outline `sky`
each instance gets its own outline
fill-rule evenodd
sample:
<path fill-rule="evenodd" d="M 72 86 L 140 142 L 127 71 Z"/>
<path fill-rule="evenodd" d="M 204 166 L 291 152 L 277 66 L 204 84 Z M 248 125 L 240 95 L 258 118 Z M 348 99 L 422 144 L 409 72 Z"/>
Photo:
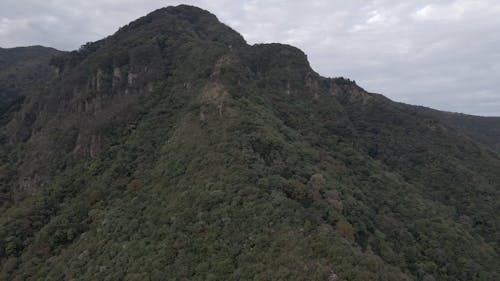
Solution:
<path fill-rule="evenodd" d="M 368 91 L 382 94 L 396 101 L 427 106 L 442 110 L 487 116 L 500 116 L 500 0 L 310 0 L 306 1 L 282 0 L 201 0 L 197 1 L 133 0 L 0 0 L 0 47 L 6 48 L 15 46 L 42 45 L 72 51 L 87 42 L 98 40 L 113 33 L 121 26 L 158 8 L 185 3 L 203 8 L 217 15 L 219 19 L 243 35 L 249 44 L 278 42 L 294 45 L 306 53 L 314 70 L 324 76 L 349 78 Z"/>

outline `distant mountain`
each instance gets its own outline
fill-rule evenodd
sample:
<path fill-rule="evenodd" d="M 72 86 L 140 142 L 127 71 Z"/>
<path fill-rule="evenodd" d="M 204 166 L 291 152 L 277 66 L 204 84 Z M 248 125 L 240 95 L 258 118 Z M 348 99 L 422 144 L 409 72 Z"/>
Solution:
<path fill-rule="evenodd" d="M 54 56 L 63 53 L 54 49 L 38 46 L 24 47 L 5 49 L 0 47 L 0 113 L 2 115 L 12 107 L 20 102 L 28 90 L 33 87 L 47 81 L 53 72 L 49 65 L 50 59 Z"/>
<path fill-rule="evenodd" d="M 500 154 L 487 147 L 481 137 L 496 128 L 478 121 L 485 130 L 473 136 L 470 126 L 447 120 L 442 113 L 394 102 L 381 95 L 369 93 L 347 78 L 323 78 L 310 68 L 306 55 L 295 47 L 279 44 L 248 45 L 240 34 L 218 21 L 214 15 L 195 7 L 183 5 L 159 9 L 127 25 L 105 39 L 84 45 L 80 50 L 55 56 L 44 66 L 51 74 L 28 86 L 26 97 L 15 110 L 2 116 L 5 121 L 0 127 L 0 280 L 492 280 L 499 280 Z"/>
<path fill-rule="evenodd" d="M 445 112 L 423 107 L 414 107 L 423 113 L 438 119 L 442 122 L 462 132 L 480 142 L 500 152 L 500 117 L 488 117 L 476 116 L 458 113 Z"/>

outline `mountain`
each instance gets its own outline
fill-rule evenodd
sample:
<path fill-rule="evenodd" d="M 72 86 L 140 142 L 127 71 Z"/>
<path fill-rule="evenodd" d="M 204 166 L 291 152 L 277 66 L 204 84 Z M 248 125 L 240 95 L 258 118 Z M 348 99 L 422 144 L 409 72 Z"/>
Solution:
<path fill-rule="evenodd" d="M 448 112 L 445 112 L 423 107 L 415 107 L 424 114 L 426 114 L 438 119 L 441 122 L 462 132 L 468 136 L 485 145 L 486 145 L 495 150 L 500 151 L 500 117 L 490 117 L 476 116 L 464 114 Z"/>
<path fill-rule="evenodd" d="M 381 95 L 369 93 L 347 78 L 323 78 L 312 70 L 303 51 L 281 43 L 248 45 L 241 36 L 207 11 L 184 5 L 160 9 L 121 28 L 114 35 L 50 59 L 50 75 L 30 87 L 29 93 L 0 127 L 0 181 L 1 185 L 0 246 L 1 280 L 499 280 L 500 155 L 461 129 L 417 107 L 396 103 Z"/>
<path fill-rule="evenodd" d="M 0 47 L 0 115 L 4 115 L 11 107 L 20 102 L 27 90 L 48 80 L 49 76 L 52 72 L 48 63 L 51 57 L 62 53 L 54 49 L 38 46 L 24 47 L 5 49 Z"/>

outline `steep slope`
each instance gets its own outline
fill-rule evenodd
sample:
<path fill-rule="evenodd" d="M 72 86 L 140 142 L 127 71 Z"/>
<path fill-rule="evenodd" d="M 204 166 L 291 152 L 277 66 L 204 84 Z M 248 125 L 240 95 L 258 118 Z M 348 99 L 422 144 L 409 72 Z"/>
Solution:
<path fill-rule="evenodd" d="M 59 76 L 28 96 L 8 124 L 2 126 L 0 176 L 4 194 L 0 219 L 0 279 L 13 280 L 351 280 L 495 280 L 499 278 L 498 213 L 500 157 L 431 117 L 365 91 L 349 80 L 323 78 L 310 69 L 305 54 L 293 47 L 279 44 L 247 45 L 241 36 L 218 21 L 214 15 L 197 8 L 182 5 L 160 9 L 124 27 L 111 36 L 51 61 Z"/>

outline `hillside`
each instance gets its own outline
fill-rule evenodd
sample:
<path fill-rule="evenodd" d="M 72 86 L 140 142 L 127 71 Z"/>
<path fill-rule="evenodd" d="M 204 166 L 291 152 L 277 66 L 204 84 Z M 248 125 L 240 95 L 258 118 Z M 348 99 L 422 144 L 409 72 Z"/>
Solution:
<path fill-rule="evenodd" d="M 429 115 L 454 128 L 464 133 L 468 136 L 490 147 L 495 150 L 500 151 L 500 117 L 490 117 L 476 116 L 464 114 L 439 111 L 423 107 L 413 107 L 425 114 Z"/>
<path fill-rule="evenodd" d="M 0 181 L 1 187 L 0 244 L 0 280 L 446 280 L 499 280 L 500 155 L 434 116 L 366 91 L 347 78 L 323 78 L 311 69 L 304 53 L 293 46 L 277 44 L 248 45 L 238 33 L 220 22 L 214 15 L 194 7 L 182 5 L 158 10 L 121 28 L 114 35 L 50 59 L 51 76 L 29 88 L 30 93 L 14 111 L 1 117 L 7 120 L 0 126 Z"/>
<path fill-rule="evenodd" d="M 24 47 L 5 49 L 0 47 L 0 116 L 5 116 L 8 111 L 12 111 L 17 104 L 19 104 L 27 93 L 28 89 L 32 88 L 45 82 L 49 79 L 49 75 L 53 72 L 49 65 L 51 57 L 62 53 L 54 49 L 38 46 L 31 47 Z M 0 120 L 1 125 L 2 119 Z"/>

